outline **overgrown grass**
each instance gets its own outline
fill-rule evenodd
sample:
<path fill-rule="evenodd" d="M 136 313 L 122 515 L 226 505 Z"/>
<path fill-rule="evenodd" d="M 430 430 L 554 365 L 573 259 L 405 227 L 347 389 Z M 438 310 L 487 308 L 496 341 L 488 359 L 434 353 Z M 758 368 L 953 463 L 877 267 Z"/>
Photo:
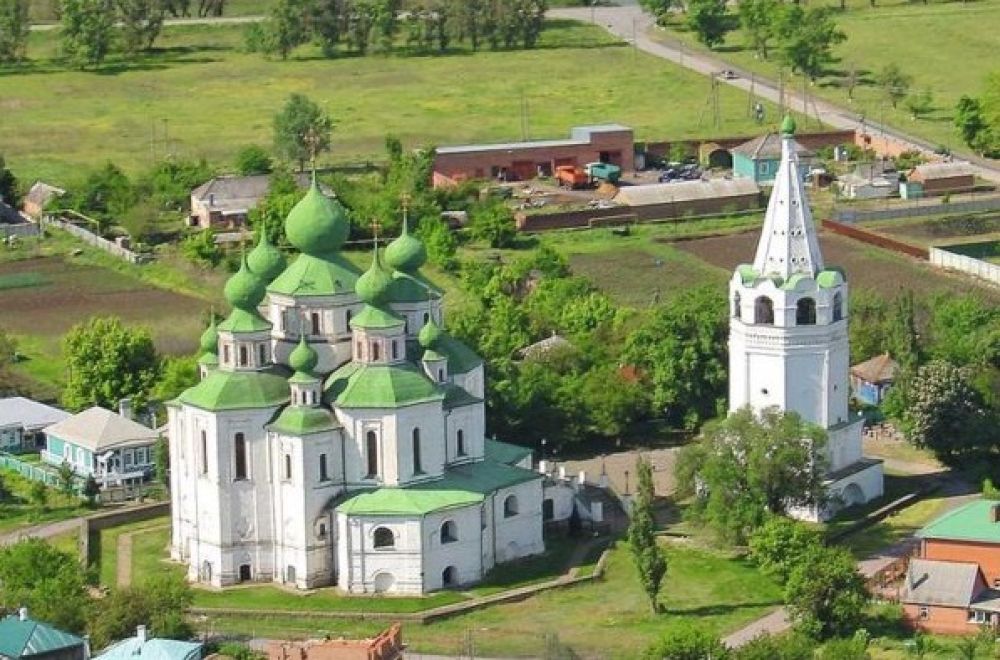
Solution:
<path fill-rule="evenodd" d="M 11 493 L 11 498 L 0 503 L 0 533 L 5 533 L 33 525 L 63 520 L 85 514 L 90 511 L 78 497 L 65 495 L 52 487 L 47 489 L 48 497 L 47 504 L 43 509 L 30 502 L 29 495 L 31 486 L 34 482 L 8 469 L 0 469 L 5 486 Z"/>

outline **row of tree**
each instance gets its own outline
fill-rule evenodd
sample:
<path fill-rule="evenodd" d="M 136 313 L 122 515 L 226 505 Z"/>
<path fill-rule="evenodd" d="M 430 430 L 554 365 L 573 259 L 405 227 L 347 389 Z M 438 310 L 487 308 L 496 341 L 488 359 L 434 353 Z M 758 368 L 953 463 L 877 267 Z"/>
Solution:
<path fill-rule="evenodd" d="M 391 52 L 402 46 L 411 51 L 444 52 L 454 43 L 467 43 L 472 50 L 478 50 L 485 44 L 493 49 L 535 46 L 543 28 L 547 0 L 431 0 L 403 9 L 401 0 L 279 0 L 266 21 L 247 27 L 246 44 L 250 51 L 287 58 L 295 48 L 310 41 L 317 43 L 326 57 L 334 57 L 343 52 L 363 55 L 372 50 Z"/>
<path fill-rule="evenodd" d="M 982 93 L 978 96 L 963 95 L 957 104 L 954 120 L 957 128 L 965 144 L 983 156 L 995 158 L 1000 157 L 1000 70 L 987 76 Z"/>

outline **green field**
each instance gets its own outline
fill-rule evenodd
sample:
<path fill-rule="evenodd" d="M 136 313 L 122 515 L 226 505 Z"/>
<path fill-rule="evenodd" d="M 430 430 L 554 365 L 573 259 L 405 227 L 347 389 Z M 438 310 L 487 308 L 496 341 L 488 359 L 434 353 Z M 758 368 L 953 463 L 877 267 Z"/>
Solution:
<path fill-rule="evenodd" d="M 875 121 L 884 121 L 901 129 L 950 148 L 964 148 L 952 124 L 952 112 L 961 94 L 979 95 L 986 74 L 996 69 L 996 37 L 1000 24 L 1000 0 L 982 0 L 977 2 L 909 3 L 896 0 L 871 8 L 867 2 L 851 0 L 848 11 L 836 14 L 837 23 L 849 38 L 833 50 L 839 61 L 809 91 L 839 103 Z M 932 92 L 934 111 L 924 119 L 912 120 L 903 105 L 894 110 L 885 100 L 883 92 L 874 85 L 874 77 L 886 63 L 894 63 L 913 78 L 913 91 L 929 88 Z M 725 44 L 715 54 L 745 70 L 757 72 L 776 80 L 778 76 L 777 57 L 764 61 L 757 59 L 752 51 L 744 49 L 742 31 L 729 33 Z M 853 64 L 864 82 L 855 89 L 855 101 L 850 103 L 842 83 Z M 670 35 L 680 38 L 693 48 L 702 48 L 689 32 L 670 29 Z M 797 75 L 787 83 L 796 92 L 802 92 L 802 78 Z M 839 7 L 839 0 L 826 0 L 825 4 Z"/>
<path fill-rule="evenodd" d="M 45 508 L 41 509 L 30 502 L 29 493 L 33 482 L 8 469 L 0 469 L 0 475 L 6 488 L 12 493 L 12 497 L 0 504 L 0 533 L 8 532 L 21 528 L 33 525 L 63 520 L 86 514 L 90 511 L 78 497 L 65 495 L 53 488 L 48 488 L 48 500 Z M 63 547 L 62 541 L 59 547 Z"/>
<path fill-rule="evenodd" d="M 71 185 L 82 167 L 94 167 L 109 159 L 134 172 L 168 152 L 226 165 L 242 144 L 271 142 L 272 118 L 291 92 L 303 92 L 318 102 L 336 119 L 331 160 L 341 162 L 382 157 L 385 135 L 394 133 L 408 145 L 445 144 L 468 141 L 502 141 L 522 138 L 522 94 L 527 105 L 526 138 L 560 138 L 574 125 L 612 121 L 634 126 L 640 139 L 669 139 L 716 134 L 751 134 L 759 129 L 746 116 L 744 95 L 724 89 L 720 99 L 724 122 L 718 130 L 698 120 L 709 92 L 708 79 L 617 43 L 603 29 L 582 23 L 551 20 L 535 51 L 456 53 L 439 56 L 378 56 L 323 59 L 307 46 L 286 62 L 241 52 L 243 25 L 167 27 L 154 52 L 135 64 L 110 63 L 98 72 L 69 71 L 52 59 L 58 52 L 57 32 L 33 32 L 28 52 L 31 61 L 21 69 L 0 70 L 0 79 L 8 80 L 1 103 L 0 142 L 9 167 L 23 180 L 42 178 Z"/>

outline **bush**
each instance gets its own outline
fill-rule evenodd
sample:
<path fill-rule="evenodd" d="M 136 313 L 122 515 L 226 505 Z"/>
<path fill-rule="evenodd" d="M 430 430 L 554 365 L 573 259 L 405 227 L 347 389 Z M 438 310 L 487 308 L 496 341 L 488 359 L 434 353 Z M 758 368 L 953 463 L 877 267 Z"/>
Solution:
<path fill-rule="evenodd" d="M 704 630 L 687 623 L 672 629 L 659 640 L 646 649 L 642 657 L 651 660 L 704 660 L 709 657 L 715 660 L 724 660 L 730 657 L 728 650 L 722 643 L 718 637 Z"/>
<path fill-rule="evenodd" d="M 235 163 L 238 173 L 242 175 L 266 174 L 272 171 L 273 164 L 270 156 L 264 148 L 257 145 L 246 145 L 237 152 Z"/>
<path fill-rule="evenodd" d="M 792 633 L 780 635 L 772 635 L 764 633 L 737 649 L 733 655 L 733 660 L 812 660 L 815 645 L 811 640 L 804 636 Z"/>
<path fill-rule="evenodd" d="M 751 559 L 766 573 L 774 577 L 781 583 L 785 583 L 794 567 L 803 561 L 809 552 L 821 544 L 820 534 L 800 523 L 781 516 L 773 516 L 751 534 L 749 541 Z"/>
<path fill-rule="evenodd" d="M 214 268 L 222 259 L 223 255 L 221 248 L 215 243 L 214 234 L 207 229 L 190 235 L 181 242 L 181 253 L 188 259 L 197 264 Z"/>
<path fill-rule="evenodd" d="M 790 572 L 785 589 L 785 599 L 789 612 L 799 631 L 814 638 L 821 639 L 850 633 L 857 629 L 863 618 L 868 598 L 864 579 L 858 571 L 854 558 L 844 549 L 819 545 L 809 551 L 806 555 Z"/>

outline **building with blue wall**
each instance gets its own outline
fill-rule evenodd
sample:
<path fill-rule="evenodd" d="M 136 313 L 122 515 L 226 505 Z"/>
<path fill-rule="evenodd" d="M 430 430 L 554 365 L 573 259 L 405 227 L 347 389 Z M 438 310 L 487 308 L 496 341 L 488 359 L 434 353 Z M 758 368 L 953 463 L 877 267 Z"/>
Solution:
<path fill-rule="evenodd" d="M 760 184 L 770 184 L 774 181 L 781 159 L 781 139 L 777 133 L 769 133 L 732 148 L 733 162 L 733 172 L 735 176 L 749 178 Z M 795 141 L 795 150 L 800 163 L 800 171 L 804 177 L 808 175 L 812 154 Z"/>

